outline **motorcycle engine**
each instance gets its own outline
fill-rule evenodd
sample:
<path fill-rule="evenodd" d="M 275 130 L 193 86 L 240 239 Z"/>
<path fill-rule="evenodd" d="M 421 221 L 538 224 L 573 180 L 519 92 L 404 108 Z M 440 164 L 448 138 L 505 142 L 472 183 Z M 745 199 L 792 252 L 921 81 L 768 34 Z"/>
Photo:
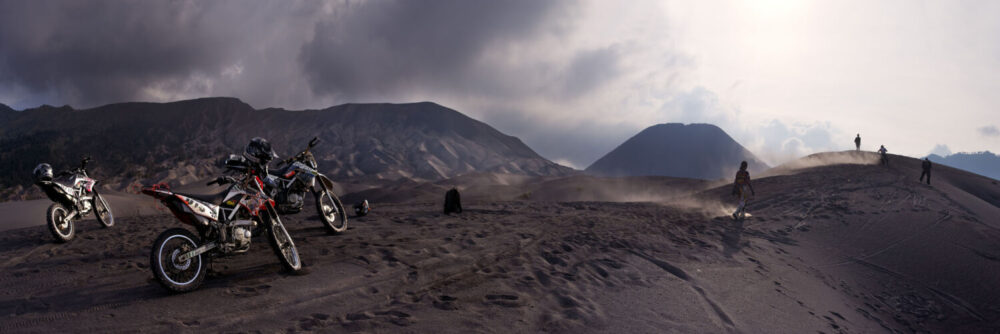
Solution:
<path fill-rule="evenodd" d="M 295 207 L 299 207 L 303 206 L 303 193 L 299 192 L 290 192 L 287 196 L 288 203 Z"/>
<path fill-rule="evenodd" d="M 242 226 L 238 226 L 233 229 L 232 237 L 235 242 L 235 248 L 238 250 L 244 250 L 249 248 L 250 243 L 252 234 L 251 234 L 250 230 Z"/>
<path fill-rule="evenodd" d="M 84 201 L 79 201 L 78 204 L 82 213 L 85 214 L 90 212 L 92 208 L 92 201 L 88 200 L 82 200 Z"/>

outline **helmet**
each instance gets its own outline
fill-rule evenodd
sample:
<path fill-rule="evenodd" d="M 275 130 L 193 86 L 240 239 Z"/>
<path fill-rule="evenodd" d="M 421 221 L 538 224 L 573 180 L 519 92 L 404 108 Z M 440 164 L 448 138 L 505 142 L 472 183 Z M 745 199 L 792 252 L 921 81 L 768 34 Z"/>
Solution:
<path fill-rule="evenodd" d="M 743 170 L 747 169 L 748 165 L 749 164 L 745 161 L 742 161 L 740 165 L 740 169 Z"/>
<path fill-rule="evenodd" d="M 33 172 L 33 176 L 36 182 L 51 181 L 53 178 L 53 169 L 49 164 L 45 163 L 41 163 L 35 168 Z"/>
<path fill-rule="evenodd" d="M 265 166 L 273 159 L 278 157 L 272 149 L 270 144 L 267 140 L 260 137 L 254 137 L 247 146 L 243 155 L 250 161 Z"/>

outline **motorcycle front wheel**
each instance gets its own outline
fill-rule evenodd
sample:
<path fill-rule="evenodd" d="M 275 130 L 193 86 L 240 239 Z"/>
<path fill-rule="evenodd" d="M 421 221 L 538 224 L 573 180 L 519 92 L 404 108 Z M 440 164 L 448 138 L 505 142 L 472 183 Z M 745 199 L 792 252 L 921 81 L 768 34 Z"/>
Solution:
<path fill-rule="evenodd" d="M 92 205 L 93 204 L 95 215 L 102 226 L 106 228 L 110 227 L 114 225 L 114 217 L 110 207 L 105 199 L 100 194 L 95 191 Z"/>
<path fill-rule="evenodd" d="M 47 225 L 56 242 L 61 243 L 67 242 L 73 238 L 75 234 L 74 225 L 72 219 L 66 219 L 69 215 L 69 210 L 59 203 L 53 203 L 47 210 Z"/>
<path fill-rule="evenodd" d="M 341 233 L 347 229 L 347 219 L 346 212 L 340 200 L 330 190 L 323 187 L 322 190 L 316 193 L 316 205 L 319 217 L 329 233 L 336 234 Z"/>
<path fill-rule="evenodd" d="M 270 218 L 271 222 L 268 225 L 268 235 L 271 246 L 283 267 L 290 272 L 295 273 L 299 273 L 302 268 L 302 263 L 295 245 L 287 231 L 277 216 Z"/>
<path fill-rule="evenodd" d="M 172 292 L 187 292 L 198 288 L 203 282 L 207 269 L 204 260 L 203 253 L 183 261 L 178 259 L 183 254 L 199 247 L 198 242 L 199 238 L 189 231 L 182 228 L 172 228 L 160 234 L 154 243 L 151 252 L 150 267 L 154 275 L 162 286 Z"/>

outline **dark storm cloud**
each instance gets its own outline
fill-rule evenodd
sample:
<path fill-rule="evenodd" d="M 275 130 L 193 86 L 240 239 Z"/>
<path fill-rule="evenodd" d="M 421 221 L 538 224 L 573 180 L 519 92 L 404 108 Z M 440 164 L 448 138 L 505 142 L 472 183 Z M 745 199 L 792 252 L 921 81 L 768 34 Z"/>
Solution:
<path fill-rule="evenodd" d="M 579 96 L 589 92 L 607 82 L 619 74 L 618 62 L 620 57 L 618 49 L 613 47 L 584 51 L 577 53 L 566 72 L 565 85 L 564 93 L 571 97 Z"/>
<path fill-rule="evenodd" d="M 459 92 L 478 88 L 517 89 L 517 85 L 507 85 L 509 76 L 521 74 L 503 72 L 501 64 L 478 64 L 490 52 L 509 43 L 535 38 L 536 34 L 557 33 L 558 27 L 542 25 L 547 22 L 558 22 L 568 10 L 562 1 L 538 1 L 532 0 L 494 1 L 447 0 L 443 1 L 377 1 L 357 3 L 315 25 L 314 38 L 302 47 L 301 60 L 304 72 L 308 75 L 313 90 L 318 93 L 346 97 L 379 95 L 383 96 L 415 90 L 430 91 L 443 88 Z"/>
<path fill-rule="evenodd" d="M 209 90 L 191 82 L 190 78 L 199 76 L 211 80 L 252 48 L 261 26 L 271 23 L 266 13 L 277 12 L 290 16 L 297 7 L 290 3 L 284 6 L 243 6 L 244 2 L 204 1 L 5 1 L 0 4 L 0 85 L 53 99 L 47 103 L 67 103 L 84 106 L 145 98 L 143 90 L 154 87 L 170 90 Z"/>
<path fill-rule="evenodd" d="M 585 3 L 551 0 L 330 1 L 47 1 L 0 1 L 0 101 L 21 109 L 45 103 L 83 108 L 124 101 L 167 101 L 207 96 L 235 96 L 256 107 L 321 108 L 346 102 L 390 102 L 435 101 L 484 120 L 508 134 L 518 136 L 545 156 L 584 165 L 597 158 L 634 128 L 614 123 L 610 134 L 603 118 L 553 126 L 553 118 L 580 112 L 574 108 L 591 107 L 588 97 L 621 77 L 630 50 L 611 41 L 594 42 L 577 32 Z M 612 144 L 602 144 L 608 135 Z"/>

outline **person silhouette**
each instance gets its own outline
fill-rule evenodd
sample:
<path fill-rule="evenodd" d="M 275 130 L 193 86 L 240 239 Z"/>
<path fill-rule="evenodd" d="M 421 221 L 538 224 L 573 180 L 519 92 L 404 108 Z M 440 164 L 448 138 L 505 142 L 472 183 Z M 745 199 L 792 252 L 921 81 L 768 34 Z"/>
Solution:
<path fill-rule="evenodd" d="M 854 142 L 856 145 L 856 151 L 860 151 L 861 140 L 860 135 L 861 134 L 857 134 L 856 139 L 855 137 Z"/>
<path fill-rule="evenodd" d="M 880 153 L 880 159 L 881 157 L 880 163 L 883 165 L 887 166 L 888 164 L 887 149 L 883 146 L 885 145 L 880 145 L 880 149 L 876 152 Z"/>
<path fill-rule="evenodd" d="M 740 171 L 737 171 L 734 183 L 733 194 L 738 197 L 738 206 L 736 210 L 732 215 L 734 219 L 745 218 L 746 212 L 746 204 L 751 195 L 755 195 L 750 179 L 749 173 L 747 170 L 748 165 L 746 161 L 742 161 L 740 167 Z"/>
<path fill-rule="evenodd" d="M 927 181 L 927 185 L 930 185 L 931 170 L 931 166 L 932 164 L 927 157 L 926 157 L 922 163 L 922 172 L 920 178 L 920 182 L 923 182 L 924 177 L 926 174 Z"/>

